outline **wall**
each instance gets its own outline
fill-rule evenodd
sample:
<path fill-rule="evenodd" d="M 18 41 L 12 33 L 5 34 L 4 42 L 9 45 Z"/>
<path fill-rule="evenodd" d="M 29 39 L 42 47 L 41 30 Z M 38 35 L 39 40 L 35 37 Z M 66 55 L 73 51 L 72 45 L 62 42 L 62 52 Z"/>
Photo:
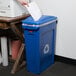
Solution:
<path fill-rule="evenodd" d="M 56 49 L 55 54 L 61 56 L 69 58 L 76 59 L 76 33 L 75 35 L 76 31 L 76 0 L 33 0 L 36 1 L 40 8 L 43 13 L 44 14 L 57 16 L 58 18 L 57 34 Z"/>

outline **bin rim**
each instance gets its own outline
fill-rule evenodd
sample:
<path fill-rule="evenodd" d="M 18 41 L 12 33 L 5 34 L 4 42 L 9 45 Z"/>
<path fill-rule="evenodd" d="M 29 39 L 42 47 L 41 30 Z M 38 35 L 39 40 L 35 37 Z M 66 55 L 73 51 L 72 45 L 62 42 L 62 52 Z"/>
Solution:
<path fill-rule="evenodd" d="M 34 21 L 31 16 L 23 20 L 22 19 L 22 23 L 23 23 L 30 25 L 34 25 L 32 24 L 36 25 L 40 25 L 47 22 L 54 20 L 56 20 L 58 18 L 55 16 L 43 15 L 38 21 Z"/>
<path fill-rule="evenodd" d="M 22 23 L 22 27 L 25 28 L 26 28 L 26 26 L 34 28 L 38 28 L 44 26 L 45 26 L 54 22 L 57 22 L 57 19 L 51 21 L 38 25 L 33 24 L 31 25 L 24 23 Z"/>

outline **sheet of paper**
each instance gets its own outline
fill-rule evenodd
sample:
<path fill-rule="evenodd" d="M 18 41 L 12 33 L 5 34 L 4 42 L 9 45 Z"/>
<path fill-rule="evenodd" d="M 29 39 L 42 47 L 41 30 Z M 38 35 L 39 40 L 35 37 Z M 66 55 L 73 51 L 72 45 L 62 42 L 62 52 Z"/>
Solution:
<path fill-rule="evenodd" d="M 25 6 L 27 9 L 29 13 L 32 17 L 34 20 L 34 21 L 38 21 L 42 15 L 42 14 L 37 4 L 35 3 L 37 2 L 30 2 L 32 3 L 28 3 L 28 7 L 26 4 Z"/>

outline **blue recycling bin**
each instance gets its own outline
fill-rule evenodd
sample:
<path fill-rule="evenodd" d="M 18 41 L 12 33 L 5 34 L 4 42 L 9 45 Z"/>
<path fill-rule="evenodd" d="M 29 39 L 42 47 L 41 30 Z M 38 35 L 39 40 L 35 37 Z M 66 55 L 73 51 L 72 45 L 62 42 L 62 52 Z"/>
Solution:
<path fill-rule="evenodd" d="M 28 71 L 34 73 L 34 74 L 38 74 L 42 72 L 47 69 L 47 68 L 53 64 L 54 64 L 54 56 L 55 46 L 56 34 L 57 18 L 58 17 L 50 16 L 43 15 L 38 21 L 34 21 L 31 16 L 26 19 L 22 21 L 22 26 L 24 30 L 24 36 L 26 49 L 25 47 L 26 51 L 25 49 L 26 53 L 27 71 L 28 69 Z"/>

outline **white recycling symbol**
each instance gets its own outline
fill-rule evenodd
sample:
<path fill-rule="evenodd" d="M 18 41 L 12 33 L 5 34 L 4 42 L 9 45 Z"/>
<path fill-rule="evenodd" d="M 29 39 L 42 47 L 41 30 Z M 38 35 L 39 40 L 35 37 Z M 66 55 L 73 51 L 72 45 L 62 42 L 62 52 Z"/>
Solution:
<path fill-rule="evenodd" d="M 46 44 L 44 48 L 44 54 L 47 54 L 49 51 L 49 44 Z"/>

